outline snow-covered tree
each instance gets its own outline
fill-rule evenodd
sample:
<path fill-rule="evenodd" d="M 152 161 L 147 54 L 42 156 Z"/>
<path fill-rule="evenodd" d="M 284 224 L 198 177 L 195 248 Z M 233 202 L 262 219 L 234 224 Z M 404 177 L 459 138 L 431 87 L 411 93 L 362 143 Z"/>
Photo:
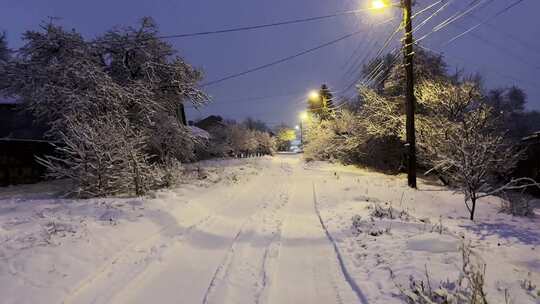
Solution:
<path fill-rule="evenodd" d="M 187 102 L 195 104 L 201 104 L 207 101 L 208 97 L 198 87 L 198 83 L 202 78 L 202 73 L 188 64 L 182 57 L 178 56 L 172 45 L 158 37 L 158 28 L 152 18 L 144 17 L 138 27 L 115 28 L 93 41 L 94 50 L 103 68 L 115 82 L 124 85 L 130 85 L 137 81 L 154 94 L 153 98 L 158 104 L 160 109 L 171 115 L 177 112 L 179 104 Z"/>
<path fill-rule="evenodd" d="M 225 131 L 226 143 L 225 147 L 229 148 L 232 154 L 238 157 L 260 154 L 272 154 L 275 150 L 275 144 L 269 133 L 249 129 L 243 124 L 230 123 L 226 125 L 226 133 Z"/>
<path fill-rule="evenodd" d="M 292 141 L 296 139 L 296 133 L 294 129 L 284 124 L 280 125 L 275 128 L 277 150 L 282 151 L 286 151 L 290 148 L 291 144 Z"/>
<path fill-rule="evenodd" d="M 148 143 L 148 151 L 155 159 L 159 163 L 167 163 L 174 160 L 185 162 L 193 161 L 195 158 L 194 152 L 198 140 L 191 134 L 188 128 L 179 123 L 178 118 L 160 112 L 156 117 L 155 121 L 147 131 Z"/>
<path fill-rule="evenodd" d="M 309 160 L 336 160 L 345 163 L 357 163 L 364 157 L 363 148 L 367 140 L 366 132 L 361 119 L 358 114 L 347 110 L 342 109 L 335 111 L 333 120 L 325 120 L 314 117 L 309 120 L 306 129 L 306 144 L 304 148 L 305 158 Z"/>
<path fill-rule="evenodd" d="M 259 153 L 265 155 L 272 155 L 275 151 L 275 142 L 268 132 L 255 131 L 254 135 L 257 143 L 257 153 Z"/>
<path fill-rule="evenodd" d="M 419 130 L 420 148 L 430 163 L 433 170 L 443 174 L 451 184 L 464 194 L 466 206 L 470 214 L 470 220 L 474 219 L 478 199 L 507 190 L 522 188 L 536 183 L 530 179 L 522 178 L 514 180 L 508 180 L 507 174 L 514 168 L 521 156 L 521 152 L 508 142 L 498 127 L 499 122 L 491 107 L 481 101 L 482 97 L 477 85 L 473 83 L 464 83 L 456 85 L 442 82 L 425 82 L 418 89 L 417 94 L 419 102 L 427 115 L 420 119 Z"/>
<path fill-rule="evenodd" d="M 202 74 L 185 63 L 181 57 L 175 56 L 172 47 L 157 37 L 157 27 L 146 17 L 139 28 L 116 29 L 93 41 L 87 41 L 74 30 L 68 31 L 51 23 L 43 25 L 40 31 L 28 31 L 22 36 L 25 43 L 16 57 L 5 66 L 7 78 L 6 92 L 19 98 L 26 108 L 38 118 L 49 124 L 49 138 L 59 142 L 56 156 L 44 159 L 53 177 L 69 177 L 75 180 L 80 194 L 85 196 L 113 194 L 126 188 L 112 182 L 121 176 L 136 194 L 141 194 L 152 186 L 160 184 L 161 177 L 148 173 L 153 166 L 165 169 L 169 166 L 176 167 L 177 162 L 191 159 L 193 154 L 193 139 L 187 129 L 175 122 L 178 106 L 185 101 L 199 104 L 207 98 L 196 86 Z M 94 168 L 97 173 L 79 168 Z M 117 173 L 109 175 L 109 169 Z M 104 174 L 100 168 L 107 168 Z"/>
<path fill-rule="evenodd" d="M 1 32 L 0 35 L 0 63 L 2 62 L 6 62 L 10 59 L 11 55 L 11 52 L 9 48 L 8 47 L 7 40 L 7 36 L 6 32 Z"/>
<path fill-rule="evenodd" d="M 0 33 L 0 92 L 6 87 L 7 83 L 7 77 L 5 69 L 8 62 L 11 58 L 11 52 L 9 48 L 8 47 L 6 34 L 7 33 L 4 32 Z"/>

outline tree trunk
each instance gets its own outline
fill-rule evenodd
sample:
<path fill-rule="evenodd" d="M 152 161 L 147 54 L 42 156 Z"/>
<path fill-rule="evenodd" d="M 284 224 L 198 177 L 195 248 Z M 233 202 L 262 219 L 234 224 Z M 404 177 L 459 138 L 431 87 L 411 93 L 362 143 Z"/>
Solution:
<path fill-rule="evenodd" d="M 472 204 L 470 212 L 470 219 L 471 221 L 474 220 L 475 209 L 476 205 L 476 198 L 473 196 L 471 196 L 471 200 Z"/>

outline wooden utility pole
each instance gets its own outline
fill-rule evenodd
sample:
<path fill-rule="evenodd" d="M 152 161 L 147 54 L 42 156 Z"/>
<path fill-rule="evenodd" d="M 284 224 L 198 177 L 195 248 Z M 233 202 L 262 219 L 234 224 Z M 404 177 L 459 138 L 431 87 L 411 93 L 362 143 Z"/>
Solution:
<path fill-rule="evenodd" d="M 407 159 L 407 169 L 408 185 L 412 188 L 417 188 L 416 177 L 416 151 L 415 128 L 415 100 L 414 91 L 413 48 L 412 19 L 411 21 L 412 4 L 412 0 L 401 0 L 401 5 L 403 9 L 403 19 L 405 32 L 403 54 L 404 52 L 404 60 L 406 75 L 406 137 Z"/>

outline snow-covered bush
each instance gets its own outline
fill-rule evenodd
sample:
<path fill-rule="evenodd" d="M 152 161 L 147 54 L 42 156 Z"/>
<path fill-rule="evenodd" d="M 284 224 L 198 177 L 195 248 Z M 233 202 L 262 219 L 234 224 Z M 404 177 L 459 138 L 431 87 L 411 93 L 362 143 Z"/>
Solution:
<path fill-rule="evenodd" d="M 532 204 L 533 198 L 522 191 L 518 192 L 513 192 L 507 191 L 502 193 L 501 194 L 501 212 L 507 213 L 516 216 L 534 216 L 534 208 Z"/>
<path fill-rule="evenodd" d="M 147 155 L 143 152 L 145 140 L 145 136 L 131 127 L 127 119 L 108 115 L 94 118 L 87 118 L 73 117 L 65 120 L 66 130 L 60 132 L 61 144 L 57 144 L 57 155 L 51 156 L 46 156 L 39 161 L 49 169 L 49 176 L 56 178 L 69 178 L 73 184 L 73 193 L 81 197 L 88 197 L 112 195 L 127 193 L 143 194 L 155 184 L 152 166 L 148 164 Z"/>
<path fill-rule="evenodd" d="M 235 156 L 247 156 L 247 151 L 250 145 L 249 140 L 249 133 L 247 129 L 242 127 L 241 125 L 236 124 L 234 125 L 230 125 L 227 129 L 227 138 L 232 151 Z"/>
<path fill-rule="evenodd" d="M 150 155 L 155 156 L 155 160 L 160 163 L 170 162 L 172 160 L 176 160 L 182 162 L 188 162 L 194 160 L 195 145 L 197 140 L 192 135 L 188 128 L 180 124 L 177 118 L 160 112 L 154 120 L 154 125 L 148 128 L 148 148 Z"/>
<path fill-rule="evenodd" d="M 305 142 L 304 147 L 304 157 L 307 161 L 314 160 L 328 160 L 337 159 L 338 152 L 336 147 L 337 137 L 330 125 L 332 122 L 327 120 L 321 121 L 313 119 L 310 123 L 308 127 L 306 127 L 304 133 Z"/>
<path fill-rule="evenodd" d="M 275 142 L 268 132 L 256 131 L 254 131 L 254 136 L 257 143 L 257 153 L 259 153 L 265 155 L 272 155 L 275 151 Z"/>
<path fill-rule="evenodd" d="M 334 110 L 333 119 L 321 120 L 315 117 L 311 118 L 305 129 L 305 142 L 304 151 L 306 160 L 333 160 L 348 164 L 360 164 L 391 173 L 398 172 L 403 162 L 403 145 L 398 137 L 385 127 L 379 125 L 378 118 L 375 116 L 384 115 L 375 111 L 376 106 L 366 99 L 365 104 L 371 104 L 358 113 L 346 109 Z M 390 123 L 388 119 L 381 118 L 379 119 Z"/>
<path fill-rule="evenodd" d="M 272 154 L 275 150 L 275 143 L 274 141 L 267 132 L 252 130 L 241 124 L 228 124 L 225 129 L 224 135 L 225 139 L 223 143 L 218 143 L 217 149 L 222 150 L 229 150 L 235 157 L 245 157 L 260 154 Z"/>
<path fill-rule="evenodd" d="M 305 129 L 305 137 L 304 154 L 306 160 L 334 160 L 346 163 L 357 163 L 362 156 L 361 146 L 365 144 L 365 132 L 362 128 L 359 117 L 353 112 L 346 110 L 337 110 L 333 112 L 332 119 L 319 119 L 316 117 L 311 117 Z"/>
<path fill-rule="evenodd" d="M 425 280 L 418 280 L 411 276 L 408 287 L 397 285 L 406 301 L 411 304 L 488 304 L 485 289 L 485 265 L 471 259 L 472 252 L 469 246 L 464 244 L 461 246 L 462 260 L 462 265 L 459 277 L 455 280 L 449 280 L 441 282 L 438 286 L 433 286 L 426 266 Z"/>
<path fill-rule="evenodd" d="M 379 203 L 375 203 L 367 207 L 371 210 L 369 215 L 374 218 L 380 218 L 397 219 L 410 220 L 410 214 L 406 210 L 402 210 L 394 208 L 391 204 L 386 203 L 383 205 Z"/>

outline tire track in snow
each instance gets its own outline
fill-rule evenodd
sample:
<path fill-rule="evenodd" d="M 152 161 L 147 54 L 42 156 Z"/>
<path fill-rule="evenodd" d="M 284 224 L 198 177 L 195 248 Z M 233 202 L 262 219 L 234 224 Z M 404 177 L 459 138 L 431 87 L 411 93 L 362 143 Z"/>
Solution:
<path fill-rule="evenodd" d="M 265 208 L 254 214 L 244 222 L 240 230 L 237 232 L 225 257 L 216 270 L 205 294 L 202 302 L 205 304 L 212 302 L 211 298 L 214 294 L 216 288 L 222 287 L 226 289 L 230 286 L 220 286 L 219 283 L 229 285 L 235 282 L 231 282 L 230 278 L 233 272 L 241 279 L 250 271 L 257 272 L 255 265 L 250 265 L 249 269 L 239 269 L 234 261 L 238 260 L 242 261 L 248 258 L 255 258 L 251 254 L 242 254 L 241 250 L 249 251 L 253 248 L 245 247 L 249 245 L 250 230 L 246 231 L 246 228 L 254 224 L 265 223 L 275 216 L 276 210 L 283 208 L 284 204 L 277 207 L 279 208 L 270 211 Z M 272 232 L 273 236 L 268 242 L 262 255 L 262 260 L 260 268 L 258 281 L 254 282 L 259 288 L 255 291 L 253 295 L 258 304 L 260 296 L 267 284 L 267 273 L 265 269 L 267 261 L 270 257 L 270 247 L 274 244 L 275 240 L 280 238 L 282 221 L 279 221 L 276 227 Z M 247 238 L 241 240 L 242 236 Z M 262 218 L 257 218 L 262 214 Z"/>
<path fill-rule="evenodd" d="M 279 221 L 276 234 L 271 241 L 269 245 L 265 249 L 263 260 L 261 264 L 261 271 L 260 275 L 262 279 L 262 285 L 260 291 L 256 296 L 256 303 L 266 303 L 268 296 L 268 287 L 272 284 L 272 279 L 275 269 L 275 265 L 278 260 L 281 247 L 282 227 L 287 218 L 281 218 Z"/>
<path fill-rule="evenodd" d="M 360 303 L 367 304 L 369 303 L 366 297 L 356 282 L 352 277 L 346 267 L 343 258 L 335 241 L 331 234 L 329 232 L 321 217 L 318 205 L 315 187 L 315 183 L 313 181 L 312 185 L 313 193 L 313 200 L 315 212 L 324 231 L 327 238 L 332 245 L 342 273 L 345 279 L 357 297 Z"/>
<path fill-rule="evenodd" d="M 192 232 L 203 225 L 215 220 L 219 216 L 218 211 L 208 214 L 194 224 L 188 226 L 180 233 L 174 232 L 177 228 L 177 222 L 164 226 L 145 237 L 130 244 L 118 253 L 110 260 L 102 264 L 97 271 L 93 272 L 79 283 L 76 288 L 68 291 L 61 303 L 78 303 L 77 298 L 87 289 L 93 287 L 94 284 L 98 284 L 105 280 L 110 280 L 109 275 L 114 272 L 115 267 L 119 267 L 121 261 L 124 260 L 123 265 L 131 265 L 123 275 L 122 282 L 113 281 L 108 284 L 107 290 L 99 290 L 100 294 L 95 296 L 91 303 L 99 302 L 98 297 L 103 298 L 104 294 L 110 297 L 114 297 L 114 293 L 119 291 L 112 291 L 110 286 L 121 284 L 125 286 L 127 282 L 133 281 L 139 275 L 153 262 L 152 258 L 157 254 L 155 248 L 162 248 L 167 247 L 167 239 L 160 243 L 160 240 L 167 231 L 173 232 L 174 238 L 177 242 L 183 242 L 184 238 Z M 248 187 L 242 187 L 240 191 L 232 191 L 233 195 L 227 200 L 227 206 L 231 205 L 235 198 L 246 192 Z M 189 208 L 198 202 L 196 199 L 195 203 L 187 203 L 181 207 Z M 137 254 L 144 252 L 143 256 L 133 256 L 133 252 Z M 144 249 L 135 250 L 139 247 L 143 247 Z M 134 265 L 142 265 L 134 268 L 133 270 Z"/>
<path fill-rule="evenodd" d="M 213 301 L 217 293 L 231 293 L 238 292 L 235 288 L 240 288 L 240 293 L 244 296 L 252 296 L 250 303 L 260 303 L 263 294 L 269 283 L 269 274 L 272 264 L 273 255 L 279 255 L 282 222 L 282 212 L 289 203 L 288 183 L 282 180 L 280 181 L 281 189 L 273 194 L 263 205 L 261 209 L 245 220 L 235 236 L 227 253 L 223 260 L 216 269 L 203 298 L 202 304 L 215 302 L 222 303 L 227 300 L 220 297 Z M 262 255 L 252 242 L 257 242 L 258 230 L 270 231 L 272 235 L 265 243 Z M 252 293 L 246 291 L 246 286 L 237 282 L 242 280 L 250 274 L 254 277 L 257 273 L 254 284 L 255 288 Z M 282 163 L 280 167 L 290 177 L 292 171 L 289 165 Z M 260 258 L 260 263 L 249 264 Z M 234 299 L 230 299 L 234 303 L 239 303 Z M 268 209 L 269 204 L 273 207 Z"/>
<path fill-rule="evenodd" d="M 133 243 L 118 253 L 113 259 L 106 263 L 95 272 L 85 279 L 74 289 L 66 295 L 62 303 L 78 303 L 74 302 L 79 294 L 91 286 L 99 280 L 113 273 L 113 268 L 120 267 L 119 265 L 122 260 L 128 260 L 123 262 L 124 265 L 128 264 L 143 265 L 135 269 L 131 269 L 129 276 L 133 279 L 147 267 L 151 262 L 152 256 L 157 254 L 154 248 L 163 248 L 163 244 L 160 246 L 153 242 L 161 237 L 162 233 L 170 229 L 172 225 L 161 228 L 161 229 L 140 241 Z M 207 216 L 196 223 L 188 227 L 181 233 L 174 237 L 179 238 L 189 233 L 198 227 L 208 222 L 213 219 L 213 216 Z M 152 242 L 152 245 L 145 246 L 146 250 L 134 250 L 138 247 L 143 245 L 148 242 Z M 128 254 L 133 252 L 139 253 L 144 252 L 143 256 L 134 257 Z M 119 282 L 111 282 L 113 284 Z M 94 302 L 98 299 L 94 299 Z"/>

